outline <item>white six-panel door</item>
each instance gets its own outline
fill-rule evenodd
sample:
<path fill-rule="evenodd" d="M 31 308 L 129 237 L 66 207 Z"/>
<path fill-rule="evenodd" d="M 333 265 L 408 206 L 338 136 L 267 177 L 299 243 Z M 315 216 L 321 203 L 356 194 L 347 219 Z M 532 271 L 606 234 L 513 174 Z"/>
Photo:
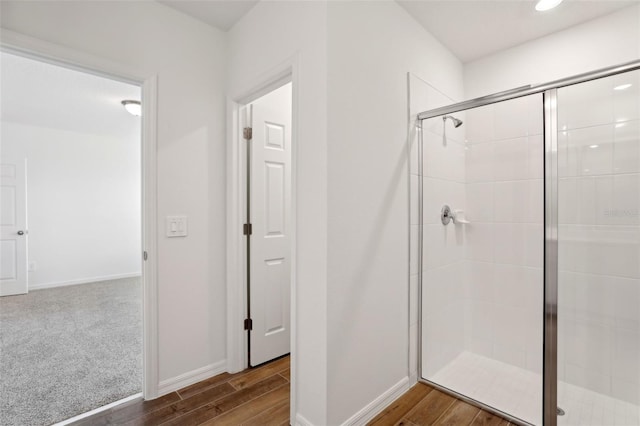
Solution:
<path fill-rule="evenodd" d="M 291 265 L 290 261 L 291 245 L 291 109 L 292 97 L 290 82 L 252 103 L 251 177 L 250 214 L 252 229 L 250 255 L 250 270 L 249 295 L 252 324 L 250 335 L 250 365 L 255 366 L 290 352 L 290 299 Z"/>
<path fill-rule="evenodd" d="M 3 159 L 0 167 L 0 296 L 23 294 L 27 293 L 27 240 L 26 217 L 26 160 L 14 161 Z"/>

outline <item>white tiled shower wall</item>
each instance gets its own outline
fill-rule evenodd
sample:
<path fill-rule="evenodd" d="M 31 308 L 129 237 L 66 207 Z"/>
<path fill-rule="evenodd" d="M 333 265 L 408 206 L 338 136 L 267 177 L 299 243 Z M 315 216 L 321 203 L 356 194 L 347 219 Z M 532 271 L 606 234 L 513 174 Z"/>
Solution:
<path fill-rule="evenodd" d="M 559 143 L 559 293 L 559 356 L 558 371 L 560 380 L 640 405 L 640 127 L 640 71 L 558 89 Z M 632 84 L 624 90 L 613 90 L 625 84 Z"/>
<path fill-rule="evenodd" d="M 542 374 L 543 277 L 543 195 L 543 120 L 542 95 L 532 95 L 467 111 L 466 189 L 467 217 L 471 223 L 465 227 L 466 304 L 466 319 L 465 347 L 469 351 Z"/>
<path fill-rule="evenodd" d="M 422 364 L 424 377 L 430 377 L 464 351 L 470 351 L 540 373 L 542 368 L 542 290 L 543 196 L 542 99 L 538 96 L 453 114 L 465 123 L 457 130 L 449 120 L 445 125 L 440 117 L 423 121 L 424 142 L 423 157 L 424 235 L 423 258 L 423 315 Z M 412 114 L 450 103 L 434 89 L 417 79 L 411 79 L 412 104 L 410 110 Z M 419 229 L 417 220 L 418 164 L 415 160 L 412 166 L 412 212 L 413 235 L 417 239 Z M 445 203 L 460 214 L 472 223 L 443 226 L 440 220 L 440 210 Z M 417 252 L 417 242 L 412 248 Z"/>

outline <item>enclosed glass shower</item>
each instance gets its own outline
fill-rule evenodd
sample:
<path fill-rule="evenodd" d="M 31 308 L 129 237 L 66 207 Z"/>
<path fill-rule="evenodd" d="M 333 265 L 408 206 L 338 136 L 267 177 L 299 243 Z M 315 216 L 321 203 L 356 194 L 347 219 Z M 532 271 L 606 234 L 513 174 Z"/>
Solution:
<path fill-rule="evenodd" d="M 419 289 L 418 350 L 419 378 L 437 388 L 496 412 L 518 424 L 553 425 L 640 425 L 640 61 L 535 87 L 529 87 L 418 113 L 416 187 L 418 210 Z"/>

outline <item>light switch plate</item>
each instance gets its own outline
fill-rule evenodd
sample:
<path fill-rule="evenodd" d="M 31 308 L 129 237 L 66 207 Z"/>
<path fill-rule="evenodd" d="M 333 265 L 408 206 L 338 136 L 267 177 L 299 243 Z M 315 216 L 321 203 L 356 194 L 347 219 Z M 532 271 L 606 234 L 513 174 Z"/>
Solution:
<path fill-rule="evenodd" d="M 188 226 L 187 216 L 166 216 L 166 237 L 186 237 L 188 233 Z"/>

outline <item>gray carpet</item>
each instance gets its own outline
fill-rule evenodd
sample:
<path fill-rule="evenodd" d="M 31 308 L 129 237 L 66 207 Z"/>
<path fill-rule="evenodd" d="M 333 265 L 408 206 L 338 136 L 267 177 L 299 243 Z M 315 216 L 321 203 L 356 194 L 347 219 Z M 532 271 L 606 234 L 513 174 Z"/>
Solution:
<path fill-rule="evenodd" d="M 0 425 L 36 426 L 55 423 L 140 392 L 142 387 L 142 304 L 140 279 L 133 278 L 33 291 L 26 295 L 0 297 Z"/>

